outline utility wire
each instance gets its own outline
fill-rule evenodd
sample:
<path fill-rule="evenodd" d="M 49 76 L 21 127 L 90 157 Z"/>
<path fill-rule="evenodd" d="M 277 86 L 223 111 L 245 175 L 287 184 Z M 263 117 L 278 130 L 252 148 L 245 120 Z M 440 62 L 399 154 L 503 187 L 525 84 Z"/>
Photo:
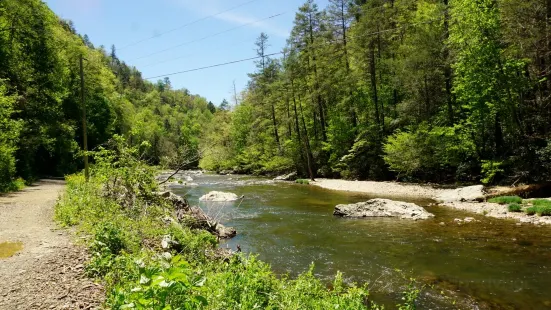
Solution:
<path fill-rule="evenodd" d="M 136 60 L 142 59 L 165 52 L 169 50 L 194 43 L 202 41 L 206 39 L 214 37 L 234 30 L 250 25 L 263 21 L 277 17 L 285 14 L 287 12 L 283 12 L 278 14 L 272 15 L 268 17 L 251 22 L 239 25 L 240 26 L 235 27 L 216 33 L 197 39 L 173 46 L 144 56 L 137 58 L 133 59 Z"/>
<path fill-rule="evenodd" d="M 185 73 L 207 69 L 217 67 L 248 61 L 267 57 L 276 55 L 283 54 L 283 52 L 276 52 L 278 53 L 273 53 L 262 56 L 258 56 L 244 59 L 227 62 L 208 66 L 191 69 L 162 75 L 145 78 L 143 79 L 147 80 L 170 76 Z"/>
<path fill-rule="evenodd" d="M 140 68 L 145 68 L 155 66 L 166 63 L 181 59 L 186 57 L 193 56 L 190 54 L 186 54 L 188 55 L 180 56 L 175 58 L 164 60 L 157 62 L 151 63 L 144 66 L 140 66 Z M 381 6 L 370 8 L 370 10 L 375 10 L 383 8 L 390 8 L 386 5 L 383 5 Z M 251 40 L 249 39 L 242 42 L 240 42 L 237 44 L 248 42 Z M 357 9 L 361 11 L 362 8 L 361 7 Z"/>
<path fill-rule="evenodd" d="M 159 65 L 177 60 L 191 56 L 193 56 L 197 54 L 198 53 L 194 53 L 192 54 L 188 54 L 174 58 L 169 59 L 160 61 L 158 62 L 151 63 L 144 66 L 140 66 L 140 69 Z M 239 46 L 243 43 L 249 43 L 253 41 L 249 38 L 250 39 L 243 40 L 231 45 L 232 46 Z"/>
<path fill-rule="evenodd" d="M 244 59 L 223 63 L 202 67 L 172 73 L 151 77 L 144 79 L 146 80 L 169 76 L 191 72 L 198 71 L 211 68 L 223 66 L 231 64 L 238 63 L 276 55 L 283 54 L 286 52 L 281 52 L 273 53 L 271 54 Z M 347 39 L 363 37 L 368 36 L 378 35 L 379 34 L 403 29 L 409 26 L 415 26 L 423 24 L 429 24 L 434 22 L 440 20 L 440 18 L 435 18 L 422 22 L 406 24 L 394 28 L 384 29 L 376 32 L 372 32 L 364 34 L 353 36 L 347 36 Z M 327 42 L 322 42 L 322 44 L 334 44 L 334 41 L 325 41 Z M 337 38 L 335 41 L 339 40 L 344 41 L 344 38 Z M 340 57 L 341 55 L 335 55 Z"/>
<path fill-rule="evenodd" d="M 122 50 L 132 46 L 134 46 L 141 43 L 164 35 L 187 27 L 200 22 L 220 15 L 236 9 L 245 6 L 254 2 L 258 1 L 260 0 L 253 0 L 246 2 L 215 14 L 207 16 L 200 18 L 188 23 L 155 35 L 139 40 L 124 46 L 118 50 Z"/>

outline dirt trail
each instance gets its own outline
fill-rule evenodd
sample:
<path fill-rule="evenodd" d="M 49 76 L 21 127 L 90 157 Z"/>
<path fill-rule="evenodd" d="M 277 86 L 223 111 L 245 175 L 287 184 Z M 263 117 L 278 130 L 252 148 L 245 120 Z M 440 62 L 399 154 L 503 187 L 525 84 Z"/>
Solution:
<path fill-rule="evenodd" d="M 103 294 L 102 288 L 86 278 L 84 274 L 83 265 L 87 258 L 87 254 L 82 247 L 74 245 L 71 240 L 73 236 L 70 231 L 58 230 L 53 220 L 53 209 L 56 201 L 64 187 L 64 181 L 45 180 L 16 193 L 0 196 L 0 243 L 7 241 L 16 242 L 22 242 L 24 247 L 22 251 L 7 259 L 0 259 L 0 309 L 96 309 L 101 305 Z"/>

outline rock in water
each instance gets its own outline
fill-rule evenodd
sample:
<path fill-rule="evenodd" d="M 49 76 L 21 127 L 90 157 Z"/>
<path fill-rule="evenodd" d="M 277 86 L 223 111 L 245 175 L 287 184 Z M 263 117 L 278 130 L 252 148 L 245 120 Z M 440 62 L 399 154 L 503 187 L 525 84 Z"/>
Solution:
<path fill-rule="evenodd" d="M 190 207 L 188 201 L 184 198 L 173 193 L 168 191 L 164 192 L 155 193 L 159 196 L 165 199 L 171 203 L 174 207 L 175 210 L 180 210 L 189 211 Z"/>
<path fill-rule="evenodd" d="M 215 191 L 213 191 L 199 198 L 200 201 L 211 201 L 216 202 L 235 201 L 239 199 L 239 198 L 236 194 L 230 193 L 221 192 Z"/>
<path fill-rule="evenodd" d="M 229 239 L 235 237 L 237 233 L 235 229 L 232 227 L 226 227 L 223 225 L 218 223 L 215 228 L 216 234 L 222 239 Z"/>
<path fill-rule="evenodd" d="M 274 179 L 274 180 L 278 181 L 295 181 L 297 178 L 297 173 L 295 172 L 293 172 L 288 174 L 279 176 L 275 178 Z"/>
<path fill-rule="evenodd" d="M 423 208 L 415 204 L 385 199 L 373 199 L 368 201 L 354 204 L 344 205 L 337 205 L 334 211 L 334 215 L 344 217 L 353 217 L 357 218 L 368 217 L 397 217 L 403 219 L 422 220 L 434 217 L 434 215 L 428 212 Z"/>

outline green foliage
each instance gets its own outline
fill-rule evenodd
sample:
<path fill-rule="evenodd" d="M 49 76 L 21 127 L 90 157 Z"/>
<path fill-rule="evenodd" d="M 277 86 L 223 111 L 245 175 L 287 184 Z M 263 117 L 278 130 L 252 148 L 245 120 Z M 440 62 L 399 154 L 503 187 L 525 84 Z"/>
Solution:
<path fill-rule="evenodd" d="M 152 261 L 147 264 L 142 261 L 137 262 L 139 273 L 136 281 L 121 284 L 112 295 L 107 302 L 110 307 L 116 309 L 171 309 L 175 308 L 184 309 L 196 309 L 207 305 L 206 299 L 198 293 L 205 280 L 205 278 L 200 275 L 193 274 L 191 266 L 178 255 L 172 256 L 170 253 L 166 252 L 155 257 Z"/>
<path fill-rule="evenodd" d="M 401 173 L 407 176 L 423 173 L 426 175 L 433 173 L 449 171 L 457 172 L 462 163 L 473 157 L 474 149 L 474 145 L 464 136 L 462 128 L 452 128 L 436 127 L 430 128 L 425 124 L 422 125 L 408 132 L 401 132 L 389 137 L 387 142 L 384 146 L 385 156 L 384 155 L 385 162 L 389 165 L 391 170 Z"/>
<path fill-rule="evenodd" d="M 295 182 L 296 184 L 309 185 L 309 183 L 310 181 L 306 179 L 299 179 L 295 180 Z"/>
<path fill-rule="evenodd" d="M 513 203 L 508 205 L 508 211 L 511 212 L 521 212 L 522 210 L 522 206 L 517 203 Z"/>
<path fill-rule="evenodd" d="M 115 226 L 115 224 L 108 222 L 102 223 L 97 226 L 94 241 L 90 249 L 95 252 L 101 252 L 106 251 L 111 254 L 118 255 L 125 247 L 124 240 L 121 229 Z"/>
<path fill-rule="evenodd" d="M 304 176 L 317 175 L 355 179 L 394 179 L 402 177 L 407 180 L 476 182 L 491 183 L 547 180 L 551 174 L 551 141 L 547 124 L 551 119 L 548 103 L 551 94 L 546 69 L 539 56 L 551 52 L 545 36 L 551 28 L 537 1 L 520 2 L 516 0 L 396 1 L 389 6 L 383 1 L 354 1 L 332 0 L 324 11 L 308 0 L 297 12 L 283 58 L 259 61 L 239 104 L 234 111 L 223 111 L 228 121 L 214 124 L 224 128 L 206 131 L 209 139 L 203 149 L 216 149 L 216 155 L 205 158 L 203 167 L 265 172 L 282 166 L 269 164 L 271 158 L 284 157 L 293 163 L 291 167 Z"/>
<path fill-rule="evenodd" d="M 386 163 L 389 164 L 391 170 L 404 173 L 408 175 L 421 170 L 423 164 L 422 151 L 425 149 L 417 143 L 421 142 L 413 134 L 406 132 L 400 132 L 389 138 L 387 144 L 385 144 L 384 149 L 386 155 L 384 157 Z"/>
<path fill-rule="evenodd" d="M 1 126 L 10 125 L 0 133 L 0 191 L 15 187 L 10 183 L 19 176 L 29 180 L 39 175 L 64 175 L 82 168 L 79 151 L 82 142 L 81 113 L 84 107 L 87 111 L 89 149 L 94 149 L 108 141 L 113 134 L 122 134 L 133 147 L 146 140 L 150 146 L 141 153 L 152 164 L 174 167 L 184 164 L 216 171 L 229 169 L 245 173 L 275 174 L 294 170 L 304 177 L 317 175 L 355 179 L 397 179 L 436 181 L 480 181 L 484 183 L 545 181 L 551 176 L 551 139 L 547 124 L 551 121 L 548 105 L 551 95 L 546 65 L 540 56 L 551 53 L 546 35 L 551 27 L 537 0 L 427 1 L 398 1 L 389 6 L 380 0 L 368 1 L 331 0 L 325 10 L 309 0 L 298 9 L 283 58 L 277 59 L 266 56 L 269 38 L 262 34 L 255 46 L 260 59 L 236 105 L 230 108 L 226 100 L 220 108 L 185 89 L 175 89 L 168 78 L 152 83 L 143 79 L 139 71 L 118 58 L 115 46 L 108 52 L 102 47 L 96 48 L 86 35 L 78 35 L 70 21 L 61 20 L 40 0 L 5 0 L 0 2 L 0 32 Z M 78 58 L 86 57 L 85 82 L 85 107 L 81 106 Z"/>
<path fill-rule="evenodd" d="M 538 209 L 536 206 L 532 206 L 532 207 L 527 208 L 525 211 L 527 215 L 535 215 L 537 213 Z"/>
<path fill-rule="evenodd" d="M 79 151 L 82 141 L 82 109 L 86 108 L 87 118 L 88 148 L 93 149 L 104 144 L 116 133 L 123 134 L 132 146 L 147 140 L 151 147 L 142 155 L 152 163 L 173 166 L 186 162 L 196 166 L 199 153 L 199 139 L 202 124 L 210 122 L 212 114 L 205 99 L 191 94 L 186 89 L 174 90 L 168 79 L 154 84 L 144 80 L 137 69 L 126 64 L 117 57 L 115 47 L 110 54 L 101 47 L 95 48 L 86 36 L 82 37 L 77 34 L 71 22 L 60 19 L 40 0 L 7 0 L 0 3 L 0 108 L 0 190 L 7 190 L 10 182 L 18 175 L 30 181 L 38 175 L 64 176 L 84 167 Z M 81 101 L 79 59 L 85 57 L 84 80 L 85 106 Z"/>
<path fill-rule="evenodd" d="M 21 122 L 17 120 L 12 119 L 12 116 L 15 112 L 14 107 L 15 109 L 16 96 L 7 94 L 7 89 L 3 80 L 0 80 L 0 193 L 4 192 L 17 190 L 21 188 L 21 181 L 15 178 L 16 168 L 16 162 L 15 153 L 17 149 L 17 145 L 16 144 L 19 138 L 19 134 L 21 127 Z"/>
<path fill-rule="evenodd" d="M 483 177 L 480 181 L 484 184 L 488 184 L 492 182 L 497 174 L 504 172 L 504 170 L 500 167 L 502 166 L 502 162 L 489 161 L 483 160 L 482 163 L 482 173 Z"/>
<path fill-rule="evenodd" d="M 489 199 L 488 202 L 492 203 L 505 204 L 522 204 L 522 198 L 517 196 L 499 196 L 501 197 L 497 197 Z"/>
<path fill-rule="evenodd" d="M 398 309 L 401 310 L 415 310 L 416 308 L 416 302 L 421 292 L 419 288 L 417 286 L 414 280 L 415 279 L 410 279 L 410 284 L 409 282 L 408 287 L 403 294 L 403 295 L 402 299 L 405 300 L 403 304 L 398 305 Z"/>
<path fill-rule="evenodd" d="M 540 216 L 551 216 L 551 206 L 539 206 L 538 209 L 537 214 Z"/>
<path fill-rule="evenodd" d="M 551 200 L 545 199 L 535 199 L 531 201 L 534 206 L 551 206 Z"/>
<path fill-rule="evenodd" d="M 537 199 L 532 201 L 533 207 L 530 208 L 532 214 L 537 214 L 540 216 L 551 216 L 551 201 L 546 199 Z"/>

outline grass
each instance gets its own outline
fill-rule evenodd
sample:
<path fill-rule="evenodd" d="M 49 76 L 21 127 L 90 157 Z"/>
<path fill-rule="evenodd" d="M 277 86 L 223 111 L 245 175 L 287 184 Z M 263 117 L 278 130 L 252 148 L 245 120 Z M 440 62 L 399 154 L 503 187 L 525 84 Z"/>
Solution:
<path fill-rule="evenodd" d="M 538 199 L 531 201 L 533 207 L 529 207 L 526 211 L 527 215 L 532 215 L 536 214 L 540 216 L 551 216 L 551 202 L 550 200 L 542 199 Z"/>
<path fill-rule="evenodd" d="M 527 215 L 534 215 L 536 214 L 538 210 L 537 207 L 533 206 L 528 208 L 525 211 Z"/>
<path fill-rule="evenodd" d="M 489 199 L 488 202 L 492 203 L 505 204 L 522 204 L 522 198 L 517 196 L 499 196 L 501 197 L 497 197 Z"/>
<path fill-rule="evenodd" d="M 536 199 L 532 201 L 532 204 L 535 206 L 542 206 L 546 207 L 547 206 L 551 206 L 551 200 L 543 199 Z"/>
<path fill-rule="evenodd" d="M 310 181 L 306 179 L 298 179 L 294 182 L 298 184 L 308 185 L 311 183 L 309 183 Z"/>
<path fill-rule="evenodd" d="M 513 203 L 508 206 L 508 211 L 511 212 L 521 212 L 522 210 L 522 209 L 521 205 L 517 204 L 518 203 Z"/>

